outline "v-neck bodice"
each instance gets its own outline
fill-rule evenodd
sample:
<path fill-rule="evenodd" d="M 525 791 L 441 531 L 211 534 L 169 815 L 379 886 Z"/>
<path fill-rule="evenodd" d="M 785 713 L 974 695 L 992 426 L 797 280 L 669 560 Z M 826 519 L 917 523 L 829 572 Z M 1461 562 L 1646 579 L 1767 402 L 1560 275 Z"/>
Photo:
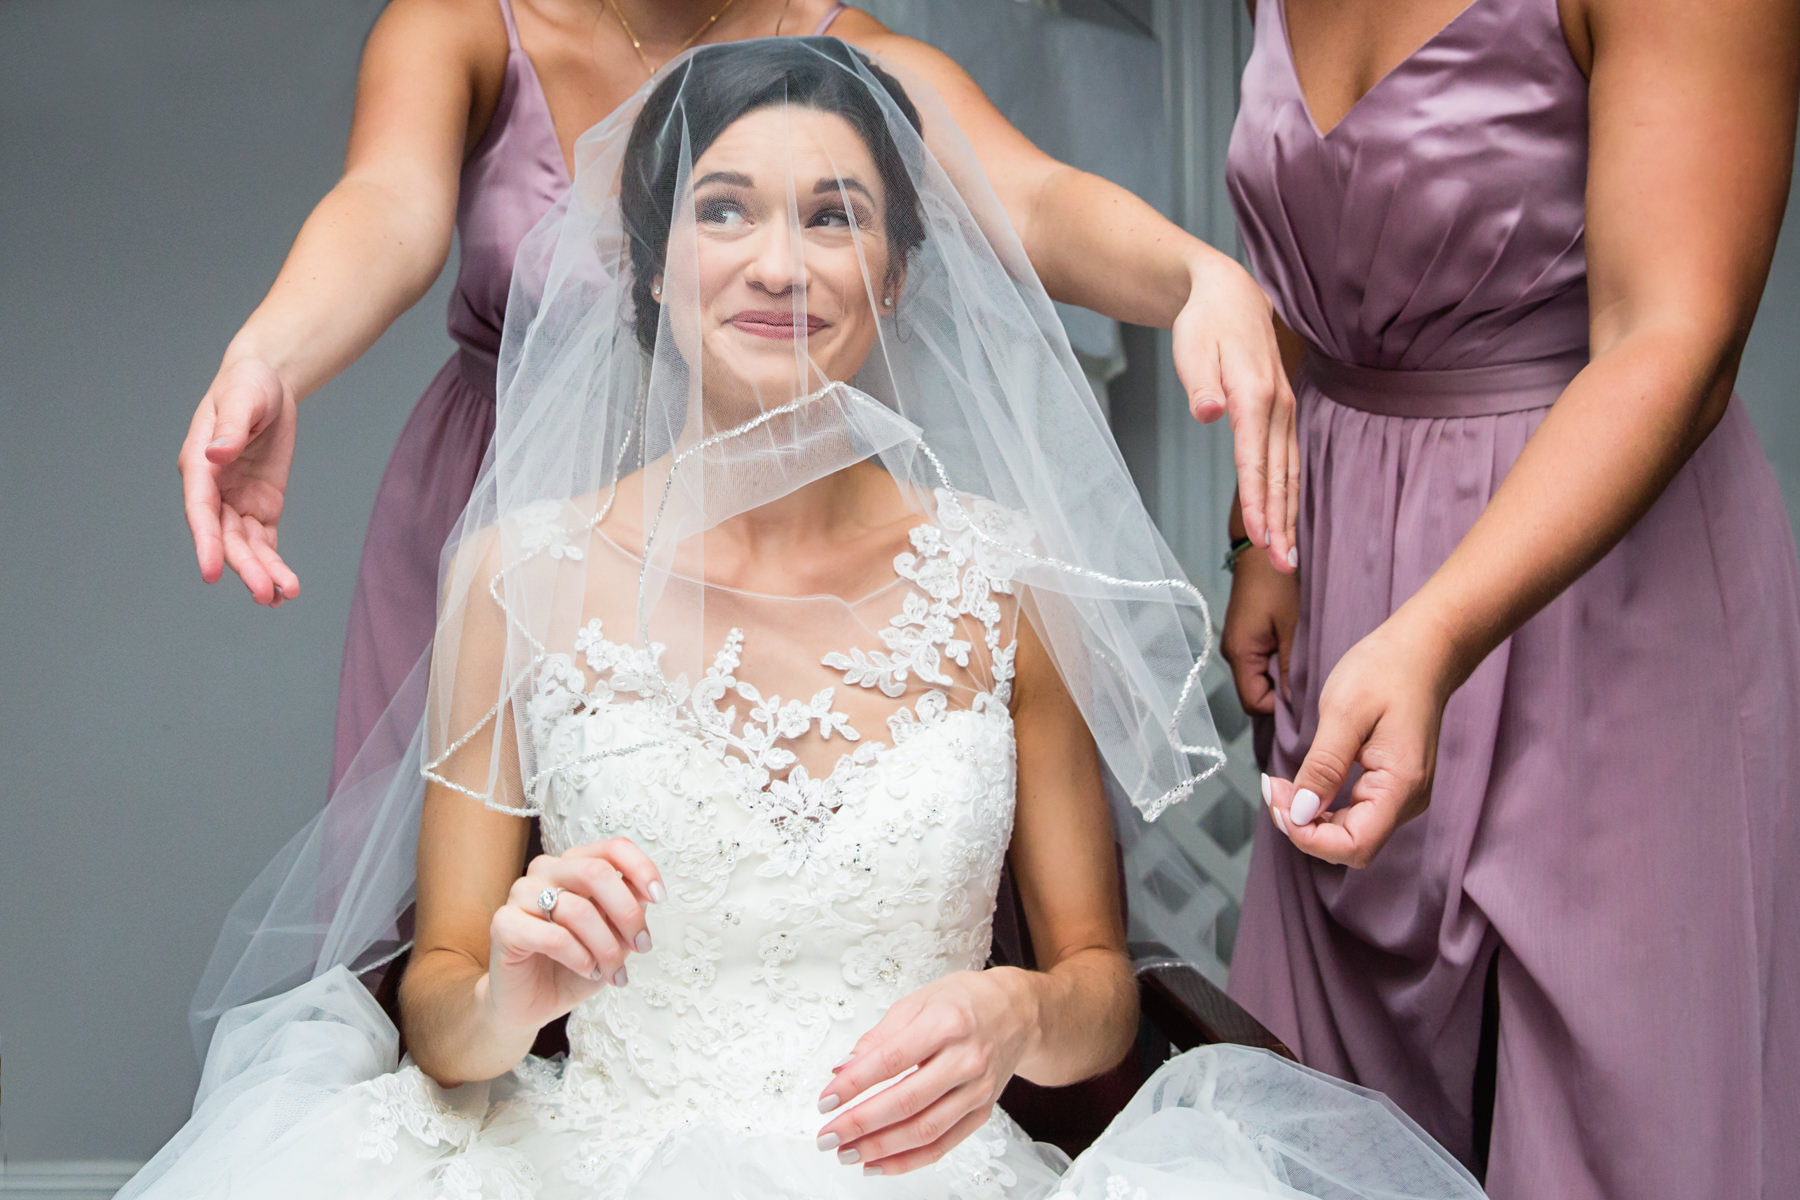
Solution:
<path fill-rule="evenodd" d="M 1586 348 L 1585 220 L 1587 83 L 1567 48 L 1555 0 L 1475 0 L 1364 95 L 1331 130 L 1320 133 L 1295 72 L 1281 0 L 1262 0 L 1228 158 L 1228 184 L 1252 267 L 1286 322 L 1331 359 L 1381 368 L 1448 369 L 1550 358 Z"/>

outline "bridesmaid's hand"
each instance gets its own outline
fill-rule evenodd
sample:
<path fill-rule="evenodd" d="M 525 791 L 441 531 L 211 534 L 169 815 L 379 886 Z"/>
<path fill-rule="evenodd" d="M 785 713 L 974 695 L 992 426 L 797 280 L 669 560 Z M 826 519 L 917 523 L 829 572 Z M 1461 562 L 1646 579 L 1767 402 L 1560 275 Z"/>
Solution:
<path fill-rule="evenodd" d="M 1290 573 L 1297 567 L 1296 521 L 1299 508 L 1300 468 L 1295 403 L 1274 330 L 1272 305 L 1263 290 L 1241 266 L 1216 251 L 1202 258 L 1193 269 L 1193 284 L 1189 299 L 1172 326 L 1174 363 L 1195 419 L 1204 424 L 1229 417 L 1245 532 L 1257 546 L 1264 547 L 1275 570 Z"/>
<path fill-rule="evenodd" d="M 222 368 L 198 406 L 178 457 L 186 512 L 203 581 L 217 583 L 226 564 L 237 573 L 257 604 L 277 607 L 300 593 L 299 579 L 277 553 L 277 530 L 294 453 L 297 425 L 297 397 L 268 364 L 254 357 L 236 359 Z"/>
<path fill-rule="evenodd" d="M 820 1099 L 820 1111 L 828 1112 L 876 1085 L 911 1071 L 905 1078 L 845 1111 L 821 1129 L 818 1145 L 822 1151 L 836 1151 L 840 1163 L 861 1166 L 865 1174 L 896 1175 L 934 1163 L 986 1121 L 1029 1047 L 1032 1027 L 1030 1007 L 1017 988 L 1025 972 L 1003 967 L 949 974 L 900 999 L 856 1045 L 850 1057 L 838 1066 Z"/>
<path fill-rule="evenodd" d="M 1247 712 L 1266 715 L 1274 713 L 1278 697 L 1288 699 L 1292 645 L 1299 612 L 1299 582 L 1294 576 L 1277 573 L 1261 555 L 1241 554 L 1234 569 L 1229 602 L 1220 639 L 1221 652 L 1230 666 L 1240 702 Z M 1278 659 L 1279 679 L 1271 675 L 1271 659 Z"/>
<path fill-rule="evenodd" d="M 1332 670 L 1321 690 L 1317 733 L 1293 782 L 1271 778 L 1268 801 L 1277 824 L 1300 850 L 1323 860 L 1358 868 L 1368 866 L 1398 826 L 1423 812 L 1430 800 L 1439 732 L 1447 699 L 1460 682 L 1447 636 L 1427 625 L 1414 627 L 1399 613 L 1351 648 Z M 1354 767 L 1362 768 L 1345 806 L 1325 811 Z"/>
<path fill-rule="evenodd" d="M 645 918 L 646 905 L 667 897 L 655 864 L 631 840 L 620 837 L 572 848 L 561 855 L 539 855 L 512 887 L 506 904 L 496 911 L 489 929 L 489 971 L 477 984 L 477 998 L 487 1004 L 489 1017 L 499 1029 L 537 1031 L 607 985 L 624 986 L 628 980 L 625 962 L 630 952 L 648 952 L 652 945 Z M 536 901 L 549 888 L 561 889 L 550 914 L 546 915 Z"/>

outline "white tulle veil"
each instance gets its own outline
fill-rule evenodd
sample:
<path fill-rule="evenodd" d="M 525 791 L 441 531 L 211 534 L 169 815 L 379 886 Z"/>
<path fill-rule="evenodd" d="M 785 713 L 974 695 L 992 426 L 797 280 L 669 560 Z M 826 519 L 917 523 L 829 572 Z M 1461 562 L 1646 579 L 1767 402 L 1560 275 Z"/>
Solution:
<path fill-rule="evenodd" d="M 261 875 L 232 912 L 196 996 L 193 1018 L 201 1048 L 221 1013 L 342 965 L 369 974 L 408 947 L 419 819 L 427 783 L 527 816 L 581 754 L 548 750 L 536 730 L 547 677 L 605 644 L 611 671 L 756 769 L 770 788 L 827 777 L 852 724 L 874 754 L 874 735 L 929 711 L 1004 702 L 1012 661 L 975 610 L 865 603 L 864 563 L 847 554 L 840 580 L 811 567 L 789 598 L 737 590 L 715 531 L 732 519 L 779 513 L 792 496 L 852 480 L 866 504 L 904 507 L 921 524 L 973 531 L 963 576 L 919 584 L 930 596 L 970 595 L 971 576 L 1005 562 L 1007 621 L 1028 621 L 1089 726 L 1108 774 L 1121 839 L 1133 855 L 1180 861 L 1152 822 L 1223 761 L 1198 680 L 1213 633 L 1207 610 L 1151 522 L 1039 282 L 952 119 L 924 85 L 903 83 L 836 39 L 798 38 L 703 47 L 679 58 L 621 110 L 579 139 L 574 187 L 522 244 L 500 353 L 497 431 L 469 506 L 443 553 L 436 639 L 322 812 Z M 750 620 L 754 638 L 805 649 L 764 663 L 782 681 L 766 727 L 818 728 L 786 761 L 740 719 L 720 720 L 719 651 Z M 865 648 L 826 664 L 838 683 L 821 690 L 819 648 L 847 640 Z M 924 640 L 913 635 L 937 619 L 967 631 Z M 1200 930 L 1154 931 L 1177 951 Z M 749 294 L 761 308 L 720 300 Z"/>

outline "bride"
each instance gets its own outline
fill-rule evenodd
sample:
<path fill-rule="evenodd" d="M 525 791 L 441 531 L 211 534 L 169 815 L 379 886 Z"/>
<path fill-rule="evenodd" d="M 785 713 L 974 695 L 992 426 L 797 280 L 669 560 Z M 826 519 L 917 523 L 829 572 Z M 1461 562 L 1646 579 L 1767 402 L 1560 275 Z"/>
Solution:
<path fill-rule="evenodd" d="M 1138 1018 L 1121 917 L 1113 838 L 1151 845 L 1154 818 L 1219 760 L 1197 682 L 1210 631 L 1201 602 L 1150 525 L 1039 288 L 946 116 L 839 41 L 784 39 L 698 49 L 580 143 L 576 186 L 521 250 L 502 354 L 499 425 L 482 480 L 446 556 L 432 655 L 327 810 L 241 902 L 202 987 L 201 1018 L 216 1021 L 193 1119 L 120 1196 L 607 1197 L 1474 1196 L 1475 1182 L 1384 1100 L 1255 1051 L 1213 1047 L 1174 1058 L 1075 1163 L 1027 1138 L 994 1103 L 1011 1076 L 1064 1085 L 1103 1071 L 1131 1050 Z M 986 968 L 998 875 L 1010 856 L 1040 969 Z M 359 981 L 409 945 L 395 1028 Z M 542 1027 L 567 1016 L 568 1056 L 530 1053 Z M 547 852 L 526 860 L 532 818 Z"/>

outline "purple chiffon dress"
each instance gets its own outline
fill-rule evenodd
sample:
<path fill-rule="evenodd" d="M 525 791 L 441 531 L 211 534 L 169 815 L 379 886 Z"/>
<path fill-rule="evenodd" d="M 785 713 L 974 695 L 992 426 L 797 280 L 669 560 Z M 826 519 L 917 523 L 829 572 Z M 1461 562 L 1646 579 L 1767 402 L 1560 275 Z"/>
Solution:
<path fill-rule="evenodd" d="M 488 128 L 462 167 L 457 227 L 460 250 L 458 278 L 450 301 L 448 329 L 458 348 L 428 387 L 406 423 L 381 481 L 362 553 L 341 668 L 331 786 L 335 790 L 387 706 L 425 652 L 434 631 L 440 554 L 470 495 L 494 429 L 497 359 L 515 255 L 522 238 L 570 186 L 569 174 L 538 76 L 519 39 L 510 0 L 499 0 L 510 48 L 501 93 Z M 837 5 L 812 32 L 823 35 L 845 6 Z"/>
<path fill-rule="evenodd" d="M 1771 1197 L 1800 1190 L 1800 712 L 1800 573 L 1780 494 L 1742 405 L 1734 398 L 1719 425 L 1620 545 L 1489 657 L 1447 706 L 1430 810 L 1400 830 L 1372 867 L 1354 872 L 1305 857 L 1268 825 L 1258 830 L 1231 980 L 1233 993 L 1312 1065 L 1386 1092 L 1459 1157 L 1476 1158 L 1478 1053 L 1486 1004 L 1496 1004 L 1498 1030 L 1487 1182 L 1495 1197 L 1620 1198 Z M 1565 43 L 1555 0 L 1476 0 L 1325 133 L 1315 126 L 1294 73 L 1281 0 L 1262 0 L 1229 157 L 1229 185 L 1252 264 L 1284 320 L 1312 345 L 1298 390 L 1304 497 L 1300 520 L 1301 604 L 1288 703 L 1277 709 L 1272 769 L 1290 778 L 1316 729 L 1318 695 L 1332 666 L 1425 581 L 1468 530 L 1557 396 L 1588 359 L 1584 234 L 1588 84 Z"/>

